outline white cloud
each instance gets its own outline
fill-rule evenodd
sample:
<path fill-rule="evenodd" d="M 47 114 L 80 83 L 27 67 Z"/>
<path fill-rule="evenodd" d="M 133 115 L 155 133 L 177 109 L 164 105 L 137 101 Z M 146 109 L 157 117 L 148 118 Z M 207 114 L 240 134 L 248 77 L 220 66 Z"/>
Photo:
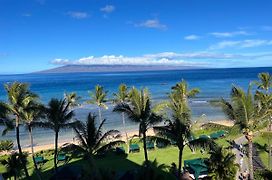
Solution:
<path fill-rule="evenodd" d="M 200 38 L 200 36 L 194 35 L 187 35 L 189 36 L 185 36 L 184 39 L 187 40 L 196 40 Z"/>
<path fill-rule="evenodd" d="M 71 11 L 67 13 L 70 17 L 77 19 L 84 19 L 89 17 L 89 14 L 86 12 L 75 11 Z"/>
<path fill-rule="evenodd" d="M 55 59 L 52 61 L 51 62 L 52 64 L 61 65 L 66 65 L 72 63 L 67 59 L 55 58 L 57 59 Z"/>
<path fill-rule="evenodd" d="M 70 64 L 79 65 L 175 65 L 198 66 L 203 66 L 209 64 L 204 60 L 214 59 L 218 60 L 219 59 L 229 59 L 241 57 L 238 55 L 219 53 L 202 52 L 186 53 L 164 52 L 161 53 L 153 54 L 148 54 L 141 56 L 133 56 L 131 57 L 119 55 L 118 56 L 114 55 L 106 55 L 99 57 L 92 56 L 84 57 L 71 61 L 67 59 L 56 59 L 52 61 L 53 64 L 60 65 L 66 65 Z"/>
<path fill-rule="evenodd" d="M 137 24 L 133 24 L 137 27 L 142 27 L 151 28 L 165 30 L 167 29 L 167 26 L 163 24 L 162 25 L 158 19 L 149 19 L 145 21 Z"/>
<path fill-rule="evenodd" d="M 249 35 L 251 34 L 245 31 L 234 31 L 232 32 L 215 32 L 209 33 L 209 34 L 214 36 L 218 38 L 225 38 L 232 37 L 242 35 L 246 36 L 244 35 Z"/>
<path fill-rule="evenodd" d="M 176 59 L 228 59 L 237 57 L 238 56 L 233 54 L 219 53 L 207 52 L 203 51 L 205 52 L 200 52 L 186 53 L 182 53 L 166 52 L 154 54 L 149 54 L 143 56 L 145 57 L 158 59 L 159 58 Z"/>
<path fill-rule="evenodd" d="M 272 52 L 247 53 L 239 54 L 231 54 L 221 53 L 207 52 L 203 52 L 183 53 L 168 52 L 164 52 L 155 54 L 148 54 L 140 56 L 131 56 L 131 57 L 119 55 L 106 55 L 98 57 L 93 56 L 85 57 L 80 58 L 75 60 L 61 59 L 56 59 L 51 62 L 56 65 L 154 65 L 181 66 L 204 67 L 224 67 L 229 66 L 229 67 L 252 66 L 256 66 L 256 61 L 261 62 L 257 65 L 264 66 L 271 66 Z"/>
<path fill-rule="evenodd" d="M 254 39 L 249 39 L 251 40 L 232 41 L 222 41 L 209 47 L 210 50 L 220 49 L 229 48 L 249 48 L 263 46 L 268 46 L 272 45 L 272 40 L 268 40 Z"/>
<path fill-rule="evenodd" d="M 106 6 L 100 9 L 100 11 L 101 11 L 105 13 L 111 13 L 115 10 L 115 6 L 111 5 L 106 5 Z"/>

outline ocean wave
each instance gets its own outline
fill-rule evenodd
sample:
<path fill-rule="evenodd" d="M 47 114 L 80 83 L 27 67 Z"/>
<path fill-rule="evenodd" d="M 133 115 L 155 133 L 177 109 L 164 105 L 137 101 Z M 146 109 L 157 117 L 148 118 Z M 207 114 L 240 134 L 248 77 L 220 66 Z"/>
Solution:
<path fill-rule="evenodd" d="M 205 100 L 193 100 L 189 102 L 192 102 L 190 103 L 197 104 L 207 104 L 209 102 Z"/>

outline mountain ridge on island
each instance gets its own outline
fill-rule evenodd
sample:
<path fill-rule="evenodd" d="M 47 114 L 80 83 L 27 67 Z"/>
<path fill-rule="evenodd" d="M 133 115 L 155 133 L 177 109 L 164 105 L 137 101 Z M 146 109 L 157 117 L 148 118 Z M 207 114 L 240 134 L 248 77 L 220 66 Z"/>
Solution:
<path fill-rule="evenodd" d="M 65 65 L 63 66 L 62 66 L 46 70 L 39 71 L 34 73 L 42 74 L 51 73 L 69 73 L 98 72 L 127 72 L 146 71 L 157 71 L 176 70 L 195 69 L 201 69 L 201 67 L 193 66 L 184 66 L 176 65 L 178 66 L 172 65 Z"/>

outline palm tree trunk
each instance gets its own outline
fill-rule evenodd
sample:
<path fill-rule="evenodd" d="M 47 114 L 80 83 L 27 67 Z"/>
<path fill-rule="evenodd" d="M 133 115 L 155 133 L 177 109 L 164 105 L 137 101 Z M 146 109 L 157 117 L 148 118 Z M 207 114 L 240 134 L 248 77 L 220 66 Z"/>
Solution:
<path fill-rule="evenodd" d="M 29 176 L 28 171 L 26 165 L 26 163 L 22 161 L 23 157 L 22 159 L 23 155 L 20 143 L 20 139 L 19 126 L 19 118 L 20 117 L 16 116 L 16 134 L 17 144 L 19 152 L 20 160 L 23 166 L 24 171 L 27 179 L 29 179 Z"/>
<path fill-rule="evenodd" d="M 179 147 L 179 156 L 178 169 L 178 179 L 182 178 L 181 177 L 181 171 L 182 165 L 182 161 L 183 147 Z"/>
<path fill-rule="evenodd" d="M 54 164 L 55 172 L 57 175 L 57 161 L 58 147 L 58 132 L 55 132 L 55 144 L 54 159 Z"/>
<path fill-rule="evenodd" d="M 125 119 L 125 115 L 123 111 L 122 114 L 122 119 L 124 131 L 126 135 L 127 151 L 129 154 L 129 148 L 128 135 L 126 129 Z"/>
<path fill-rule="evenodd" d="M 41 179 L 39 172 L 38 166 L 37 165 L 35 161 L 35 156 L 34 149 L 33 140 L 32 129 L 30 125 L 28 125 L 29 136 L 30 140 L 31 149 L 32 157 L 34 165 L 34 167 L 37 173 L 36 173 L 38 177 L 38 179 Z"/>
<path fill-rule="evenodd" d="M 102 117 L 101 108 L 102 107 L 98 106 L 99 120 L 101 125 L 102 119 Z"/>
<path fill-rule="evenodd" d="M 272 157 L 271 159 L 272 153 L 272 149 L 271 144 L 270 137 L 268 137 L 268 146 L 269 150 L 268 157 L 269 155 L 268 160 L 269 160 L 268 167 L 270 171 L 271 169 L 271 165 Z M 268 130 L 269 132 L 269 136 L 272 130 L 272 117 L 270 117 L 269 126 Z"/>
<path fill-rule="evenodd" d="M 253 151 L 253 145 L 252 140 L 248 140 L 249 149 L 248 153 L 249 163 L 249 175 L 250 175 L 249 179 L 252 180 L 254 179 L 253 166 L 253 153 L 252 155 Z"/>
<path fill-rule="evenodd" d="M 147 163 L 148 159 L 147 151 L 146 142 L 146 133 L 144 130 L 143 135 L 143 140 L 144 152 L 145 160 Z"/>
<path fill-rule="evenodd" d="M 268 137 L 268 147 L 269 151 L 268 156 L 268 169 L 271 170 L 271 148 L 270 137 Z"/>

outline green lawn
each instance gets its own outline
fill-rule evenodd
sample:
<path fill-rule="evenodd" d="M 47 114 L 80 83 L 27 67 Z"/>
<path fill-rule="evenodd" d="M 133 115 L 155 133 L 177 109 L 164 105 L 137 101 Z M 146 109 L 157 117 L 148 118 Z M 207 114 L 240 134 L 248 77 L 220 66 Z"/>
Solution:
<path fill-rule="evenodd" d="M 112 153 L 107 154 L 105 157 L 97 158 L 95 160 L 95 164 L 99 167 L 107 168 L 113 170 L 117 172 L 123 172 L 130 169 L 134 169 L 138 167 L 143 163 L 144 159 L 144 155 L 143 151 L 142 142 L 136 139 L 132 141 L 134 141 L 140 145 L 140 152 L 135 153 L 131 153 L 126 156 L 119 156 Z M 156 159 L 159 164 L 164 164 L 170 166 L 173 162 L 178 164 L 178 148 L 175 146 L 169 146 L 161 149 L 157 148 L 153 150 L 148 151 L 148 156 L 151 161 Z M 42 155 L 48 160 L 45 164 L 41 166 L 42 175 L 46 180 L 52 174 L 53 162 L 53 150 L 49 151 L 44 151 Z M 183 155 L 183 160 L 198 158 L 207 158 L 209 155 L 206 153 L 201 154 L 199 150 L 193 153 L 188 147 L 185 147 Z M 195 133 L 196 137 L 203 134 L 209 135 L 210 134 L 217 131 L 223 128 L 213 127 L 207 127 L 202 129 L 198 129 Z M 232 133 L 228 133 L 227 137 L 216 140 L 217 143 L 226 147 L 228 144 L 226 140 L 230 140 L 240 135 Z M 86 160 L 82 160 L 82 158 L 74 158 L 69 161 L 69 164 L 76 164 L 80 165 L 85 168 L 88 167 L 88 163 Z M 28 165 L 29 173 L 33 175 L 33 165 L 31 157 L 28 158 L 29 162 Z M 0 164 L 0 173 L 5 172 L 5 168 Z M 32 178 L 35 179 L 35 173 Z M 63 165 L 63 162 L 58 165 Z M 1 158 L 5 158 L 3 155 Z M 127 148 L 124 146 L 125 150 Z M 230 129 L 227 130 L 230 131 Z"/>

